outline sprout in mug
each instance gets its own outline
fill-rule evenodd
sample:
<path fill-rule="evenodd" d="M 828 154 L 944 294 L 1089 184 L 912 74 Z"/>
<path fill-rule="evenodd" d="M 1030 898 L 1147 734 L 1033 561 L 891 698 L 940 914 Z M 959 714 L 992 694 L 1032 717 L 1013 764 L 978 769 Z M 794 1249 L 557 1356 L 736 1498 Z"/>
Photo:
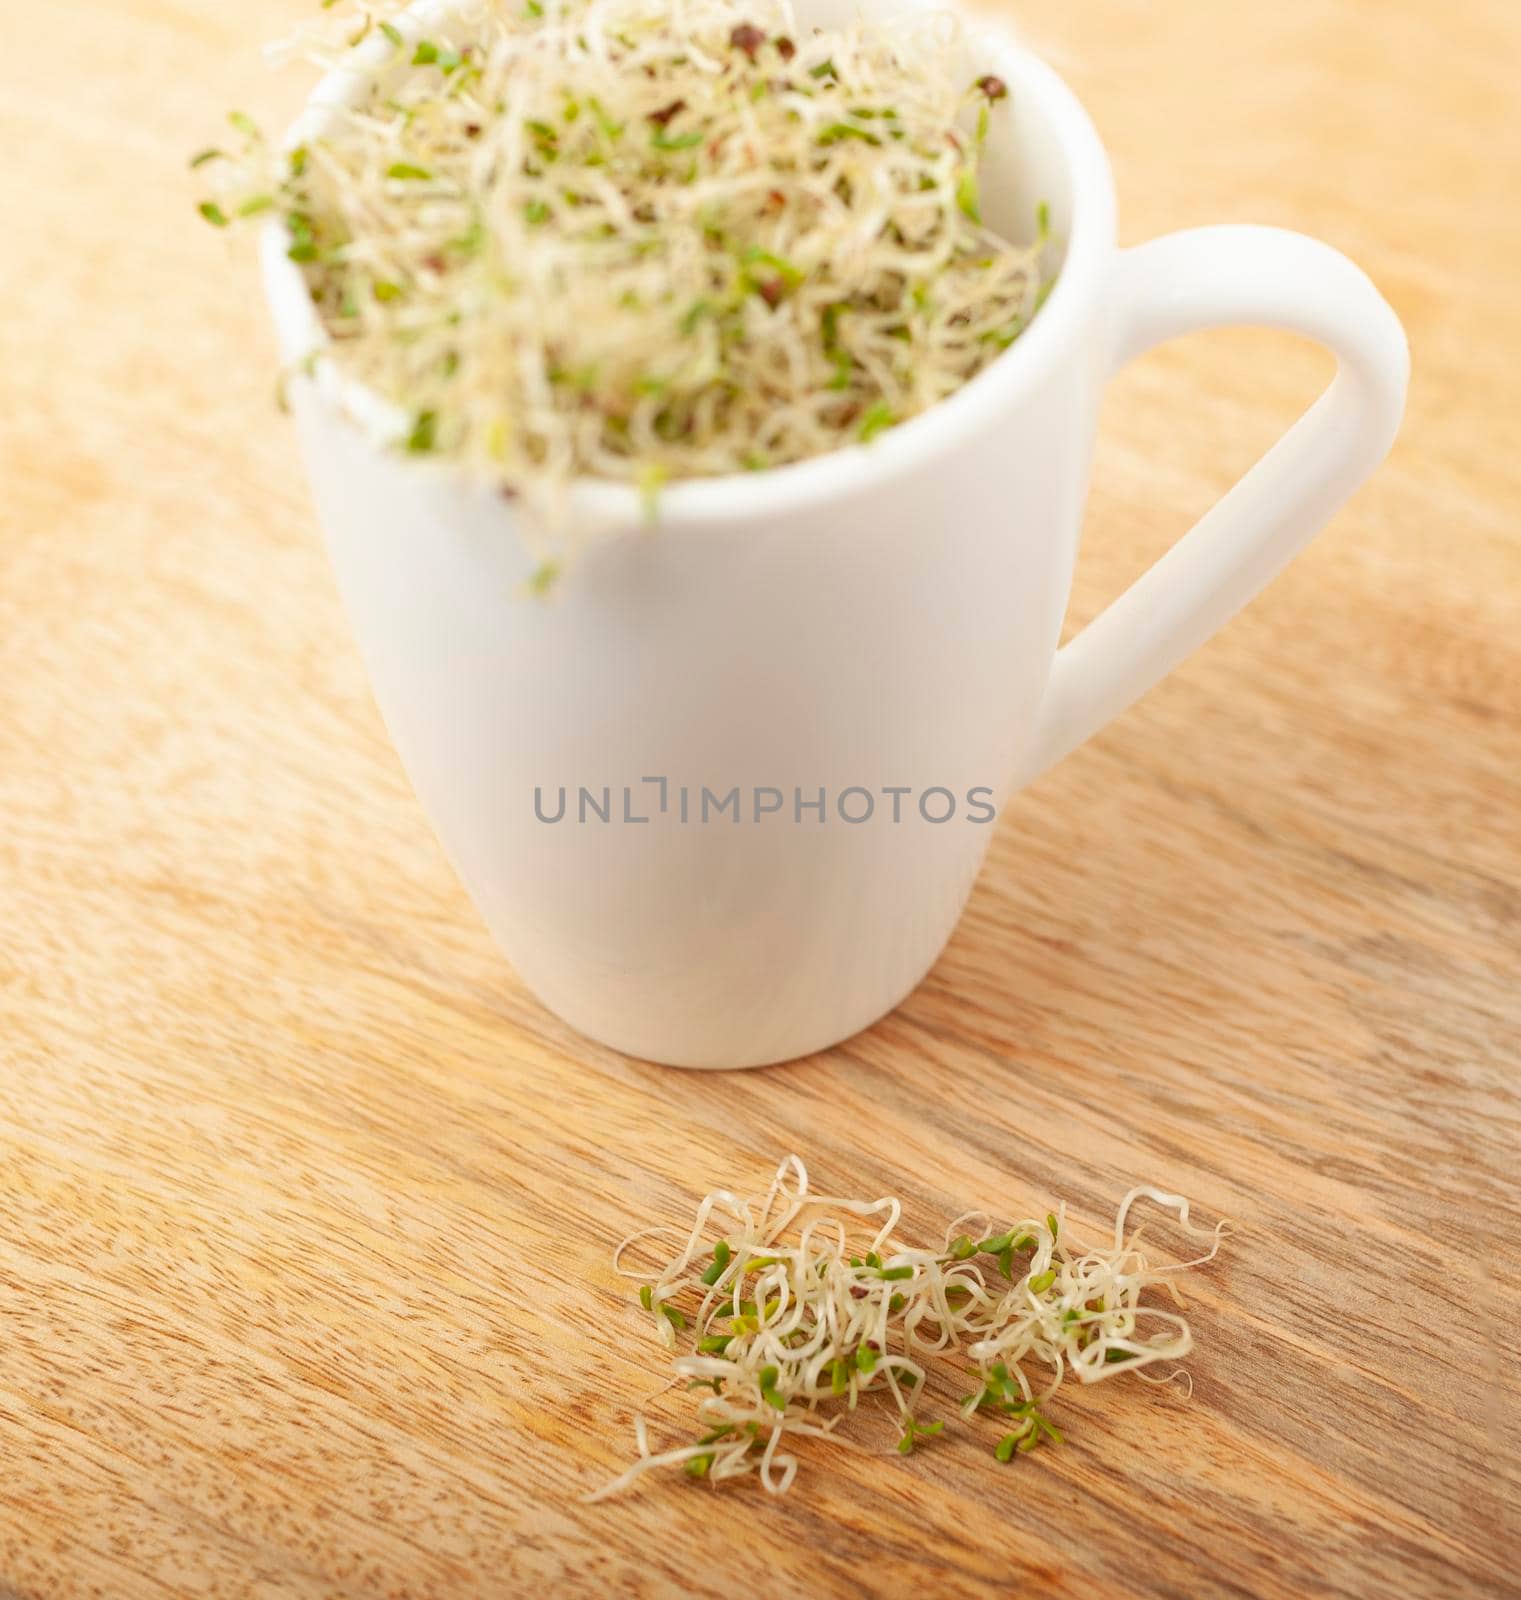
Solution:
<path fill-rule="evenodd" d="M 439 14 L 455 20 L 426 28 L 397 5 L 339 3 L 305 39 L 329 65 L 360 41 L 379 58 L 370 91 L 304 142 L 276 153 L 241 115 L 232 149 L 205 151 L 196 163 L 214 187 L 200 211 L 214 225 L 277 217 L 310 288 L 333 364 L 397 408 L 396 445 L 417 456 L 451 459 L 528 501 L 546 526 L 559 522 L 568 484 L 580 475 L 631 482 L 651 501 L 667 480 L 775 467 L 873 439 L 953 393 L 1023 334 L 1052 284 L 1040 268 L 1051 224 L 1043 206 L 1020 244 L 1001 237 L 984 222 L 979 161 L 1008 91 L 995 75 L 967 75 L 960 25 L 946 13 L 826 31 L 800 29 L 781 0 L 478 0 Z"/>

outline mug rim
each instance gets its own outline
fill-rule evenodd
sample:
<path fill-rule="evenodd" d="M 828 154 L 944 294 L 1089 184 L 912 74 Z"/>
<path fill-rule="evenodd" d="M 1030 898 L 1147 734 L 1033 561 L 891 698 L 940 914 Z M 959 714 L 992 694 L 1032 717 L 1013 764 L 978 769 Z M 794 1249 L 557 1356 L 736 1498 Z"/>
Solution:
<path fill-rule="evenodd" d="M 989 50 L 999 75 L 1056 135 L 1055 144 L 1067 166 L 1071 213 L 1063 265 L 1046 303 L 1020 338 L 956 391 L 868 443 L 852 441 L 818 456 L 761 470 L 672 480 L 659 491 L 659 525 L 763 520 L 803 507 L 850 496 L 867 485 L 932 469 L 966 434 L 982 431 L 1037 386 L 1077 341 L 1116 244 L 1116 203 L 1109 159 L 1085 107 L 1056 71 L 1020 43 L 1007 23 L 953 0 L 909 0 L 902 10 L 956 12 Z M 397 409 L 367 386 L 343 375 L 325 353 L 329 344 L 299 265 L 288 259 L 288 234 L 283 221 L 266 225 L 261 250 L 265 293 L 286 361 L 317 360 L 305 374 L 324 397 L 359 423 L 395 422 Z M 373 39 L 355 49 L 351 64 L 338 67 L 321 78 L 286 138 L 296 145 L 335 108 L 347 104 L 367 87 L 389 54 L 387 40 Z M 631 525 L 646 520 L 641 494 L 634 484 L 583 475 L 567 491 L 573 520 L 592 526 Z M 451 0 L 421 0 L 395 20 L 407 39 L 452 10 Z M 468 472 L 456 463 L 398 459 L 398 464 L 417 473 L 461 480 Z"/>

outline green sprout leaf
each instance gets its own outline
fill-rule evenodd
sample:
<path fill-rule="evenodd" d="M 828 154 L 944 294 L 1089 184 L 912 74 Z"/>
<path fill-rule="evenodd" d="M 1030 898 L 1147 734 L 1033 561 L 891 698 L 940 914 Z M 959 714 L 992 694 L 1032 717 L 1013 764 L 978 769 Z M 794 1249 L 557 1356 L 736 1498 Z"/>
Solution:
<path fill-rule="evenodd" d="M 664 126 L 653 129 L 651 140 L 652 148 L 664 151 L 679 151 L 693 148 L 701 144 L 705 136 L 703 130 L 693 130 L 678 134 L 670 134 Z"/>
<path fill-rule="evenodd" d="M 539 563 L 528 580 L 528 591 L 534 598 L 542 598 L 550 593 L 562 574 L 562 565 L 556 560 L 546 560 Z"/>
<path fill-rule="evenodd" d="M 815 141 L 818 145 L 827 147 L 849 139 L 858 140 L 874 147 L 880 145 L 881 141 L 875 133 L 849 123 L 835 122 L 825 127 L 816 137 Z"/>
<path fill-rule="evenodd" d="M 731 1252 L 727 1242 L 721 1240 L 714 1248 L 714 1260 L 701 1276 L 700 1282 L 708 1286 L 714 1285 L 728 1267 L 731 1257 Z"/>
<path fill-rule="evenodd" d="M 789 289 L 797 289 L 805 281 L 806 273 L 795 264 L 782 257 L 758 247 L 752 247 L 744 254 L 747 264 L 764 266 L 777 275 Z"/>
<path fill-rule="evenodd" d="M 1024 319 L 1017 315 L 1003 328 L 984 332 L 980 337 L 985 342 L 992 344 L 1001 351 L 1006 349 L 1019 338 L 1025 327 Z"/>
<path fill-rule="evenodd" d="M 660 490 L 668 480 L 669 470 L 663 463 L 647 462 L 640 467 L 636 476 L 636 481 L 645 520 L 652 525 L 658 520 L 658 503 Z"/>
<path fill-rule="evenodd" d="M 295 210 L 287 214 L 286 221 L 288 230 L 293 243 L 298 244 L 315 243 L 314 227 L 311 217 L 303 211 Z"/>
<path fill-rule="evenodd" d="M 415 454 L 426 454 L 436 449 L 438 414 L 435 410 L 424 410 L 417 415 L 411 432 L 407 440 L 406 447 L 409 452 Z"/>
<path fill-rule="evenodd" d="M 891 407 L 884 401 L 876 401 L 869 407 L 862 418 L 858 428 L 858 438 L 863 443 L 868 443 L 879 434 L 896 423 L 897 418 Z"/>
<path fill-rule="evenodd" d="M 199 214 L 214 227 L 223 228 L 229 226 L 230 220 L 219 205 L 211 201 L 200 202 L 198 208 Z"/>
<path fill-rule="evenodd" d="M 600 101 L 593 97 L 589 97 L 587 103 L 602 135 L 611 142 L 615 142 L 621 137 L 625 125 L 611 118 Z"/>

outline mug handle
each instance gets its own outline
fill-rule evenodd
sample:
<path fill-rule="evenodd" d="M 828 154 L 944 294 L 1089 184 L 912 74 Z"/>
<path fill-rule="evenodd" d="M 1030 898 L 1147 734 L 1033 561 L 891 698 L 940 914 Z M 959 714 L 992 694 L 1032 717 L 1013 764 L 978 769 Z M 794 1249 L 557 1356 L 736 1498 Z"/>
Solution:
<path fill-rule="evenodd" d="M 1252 324 L 1302 333 L 1328 347 L 1338 358 L 1339 372 L 1325 393 L 1265 457 L 1162 558 L 1056 655 L 1023 778 L 1026 783 L 1070 752 L 1129 706 L 1213 634 L 1270 581 L 1372 473 L 1390 450 L 1403 415 L 1409 376 L 1409 348 L 1398 317 L 1360 268 L 1323 242 L 1283 230 L 1250 226 L 1216 226 L 1173 234 L 1122 253 L 1118 263 L 1112 371 L 1175 335 L 1224 325 Z"/>

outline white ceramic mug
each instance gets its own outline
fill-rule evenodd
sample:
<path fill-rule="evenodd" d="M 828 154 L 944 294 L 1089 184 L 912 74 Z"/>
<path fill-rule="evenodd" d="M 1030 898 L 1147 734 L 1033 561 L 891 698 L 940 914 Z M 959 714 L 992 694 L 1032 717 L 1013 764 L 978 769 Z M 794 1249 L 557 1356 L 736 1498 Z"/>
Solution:
<path fill-rule="evenodd" d="M 608 530 L 544 601 L 523 593 L 532 562 L 505 501 L 448 470 L 385 451 L 343 414 L 341 379 L 325 368 L 295 388 L 299 431 L 336 571 L 382 712 L 418 794 L 500 946 L 542 1002 L 584 1033 L 633 1055 L 685 1066 L 737 1068 L 827 1048 L 884 1015 L 918 984 L 950 936 L 984 855 L 994 806 L 1123 710 L 1253 597 L 1386 456 L 1402 416 L 1409 358 L 1399 321 L 1361 270 L 1326 245 L 1279 230 L 1234 226 L 1193 231 L 1120 252 L 1110 165 L 1087 115 L 1058 77 L 993 21 L 969 19 L 968 73 L 1001 76 L 1011 93 L 995 110 L 982 191 L 992 226 L 1025 237 L 1038 200 L 1049 201 L 1061 278 L 1026 336 L 951 399 L 869 443 L 774 471 L 670 485 L 651 531 L 631 490 L 601 482 L 578 486 L 579 508 Z M 1077 550 L 1101 389 L 1116 368 L 1165 338 L 1221 324 L 1262 324 L 1312 336 L 1336 354 L 1340 372 L 1315 407 L 1175 548 L 1066 648 L 1057 647 Z M 320 337 L 311 305 L 277 228 L 266 239 L 266 284 L 287 359 L 299 360 Z M 304 133 L 382 62 L 383 41 L 318 90 Z M 847 7 L 804 0 L 801 24 L 847 21 Z M 447 5 L 423 4 L 401 26 L 414 36 L 448 16 Z M 700 789 L 744 809 L 700 811 Z"/>

